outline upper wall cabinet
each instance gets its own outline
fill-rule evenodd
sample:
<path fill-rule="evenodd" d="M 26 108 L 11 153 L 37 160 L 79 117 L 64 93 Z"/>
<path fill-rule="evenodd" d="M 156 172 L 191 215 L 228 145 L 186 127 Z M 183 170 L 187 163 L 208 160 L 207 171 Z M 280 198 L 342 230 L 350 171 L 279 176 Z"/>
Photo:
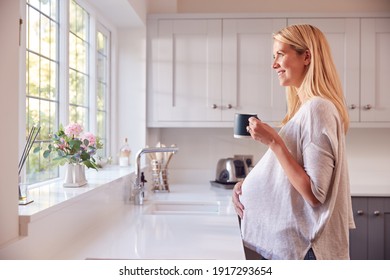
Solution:
<path fill-rule="evenodd" d="M 389 68 L 390 62 L 390 18 L 379 18 L 375 19 L 362 19 L 361 26 L 362 30 L 361 51 L 361 77 L 360 81 L 361 87 L 361 104 L 360 102 L 361 111 L 360 120 L 363 122 L 390 122 L 390 97 L 389 82 L 390 72 Z"/>
<path fill-rule="evenodd" d="M 290 24 L 308 23 L 318 27 L 325 33 L 330 45 L 334 61 L 340 77 L 350 114 L 351 126 L 366 127 L 390 127 L 390 96 L 386 82 L 389 72 L 387 67 L 390 63 L 390 18 L 343 18 L 339 17 L 275 18 L 264 17 L 254 18 L 235 18 L 231 16 L 227 18 L 198 18 L 181 16 L 173 19 L 153 17 L 148 20 L 148 127 L 229 127 L 233 125 L 234 113 L 257 113 L 261 120 L 275 124 L 282 120 L 286 111 L 285 90 L 280 84 L 272 68 L 272 33 Z"/>

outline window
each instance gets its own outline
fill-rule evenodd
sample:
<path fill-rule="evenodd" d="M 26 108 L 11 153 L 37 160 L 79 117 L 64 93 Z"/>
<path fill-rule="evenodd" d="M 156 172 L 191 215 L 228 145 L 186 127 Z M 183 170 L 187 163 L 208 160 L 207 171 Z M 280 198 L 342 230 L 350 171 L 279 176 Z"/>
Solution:
<path fill-rule="evenodd" d="M 47 144 L 50 135 L 58 126 L 58 113 L 59 102 L 58 79 L 59 60 L 58 53 L 58 32 L 59 28 L 58 15 L 58 1 L 47 1 L 29 0 L 27 4 L 26 13 L 26 120 L 26 136 L 34 125 L 41 125 L 41 130 L 35 145 Z M 26 165 L 27 176 L 26 181 L 32 183 L 50 179 L 58 176 L 58 168 L 51 167 L 51 162 L 37 154 L 30 153 Z"/>
<path fill-rule="evenodd" d="M 50 141 L 50 135 L 58 130 L 60 124 L 65 126 L 70 122 L 78 122 L 84 127 L 84 131 L 91 131 L 101 138 L 104 145 L 104 151 L 100 151 L 100 156 L 106 156 L 109 145 L 108 133 L 109 121 L 109 106 L 110 87 L 109 83 L 110 47 L 110 32 L 99 23 L 93 13 L 74 0 L 27 0 L 26 5 L 26 136 L 34 125 L 40 126 L 41 130 L 34 145 L 40 145 L 44 148 Z M 53 166 L 50 160 L 43 158 L 42 153 L 36 154 L 31 152 L 26 163 L 26 182 L 32 184 L 59 177 L 59 169 Z M 60 30 L 64 33 L 67 29 L 66 34 L 60 34 Z"/>

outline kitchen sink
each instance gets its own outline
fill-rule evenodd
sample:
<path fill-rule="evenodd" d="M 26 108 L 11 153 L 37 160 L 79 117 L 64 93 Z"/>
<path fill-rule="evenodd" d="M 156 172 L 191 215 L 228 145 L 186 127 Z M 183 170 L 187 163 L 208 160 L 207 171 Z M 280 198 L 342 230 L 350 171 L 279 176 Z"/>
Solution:
<path fill-rule="evenodd" d="M 220 210 L 220 202 L 205 202 L 199 201 L 195 202 L 191 201 L 152 201 L 150 204 L 144 205 L 143 214 L 166 215 L 214 215 L 219 214 Z"/>

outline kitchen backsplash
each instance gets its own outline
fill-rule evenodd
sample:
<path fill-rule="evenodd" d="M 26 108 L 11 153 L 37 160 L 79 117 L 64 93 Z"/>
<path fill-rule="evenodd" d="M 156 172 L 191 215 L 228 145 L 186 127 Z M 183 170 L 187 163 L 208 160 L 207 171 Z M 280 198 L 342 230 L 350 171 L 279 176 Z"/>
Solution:
<path fill-rule="evenodd" d="M 180 181 L 194 181 L 194 183 L 215 179 L 215 170 L 217 162 L 221 158 L 231 157 L 236 154 L 246 154 L 254 156 L 254 164 L 258 161 L 266 150 L 265 146 L 250 139 L 237 139 L 233 138 L 233 128 L 162 128 L 160 129 L 151 129 L 156 138 L 166 145 L 175 144 L 180 148 L 179 152 L 175 155 L 170 164 L 170 177 L 171 182 Z M 347 138 L 347 149 L 348 161 L 350 172 L 351 184 L 386 184 L 390 186 L 390 128 L 351 128 L 348 133 Z"/>

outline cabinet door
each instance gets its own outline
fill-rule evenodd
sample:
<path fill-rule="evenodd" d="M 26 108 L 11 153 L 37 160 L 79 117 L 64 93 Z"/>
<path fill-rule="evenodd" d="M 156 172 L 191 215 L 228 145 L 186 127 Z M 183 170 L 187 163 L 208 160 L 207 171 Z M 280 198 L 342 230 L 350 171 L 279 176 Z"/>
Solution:
<path fill-rule="evenodd" d="M 155 104 L 154 109 L 157 110 L 157 120 L 162 121 L 220 121 L 221 117 L 221 111 L 213 108 L 219 104 L 221 99 L 221 20 L 183 20 L 159 20 L 158 27 L 157 66 L 157 85 L 154 89 Z"/>
<path fill-rule="evenodd" d="M 364 197 L 352 197 L 352 203 L 354 219 L 356 227 L 355 229 L 350 230 L 350 258 L 353 260 L 363 260 L 368 258 L 368 198 Z"/>
<path fill-rule="evenodd" d="M 346 19 L 339 18 L 335 19 L 325 18 L 303 18 L 299 19 L 289 19 L 287 23 L 292 24 L 306 23 L 318 27 L 325 35 L 331 48 L 333 59 L 335 63 L 342 85 L 347 104 L 349 108 L 350 121 L 355 122 L 359 122 L 359 106 L 360 102 L 359 89 L 360 70 L 359 57 L 360 36 L 359 19 L 350 18 Z"/>
<path fill-rule="evenodd" d="M 281 121 L 286 112 L 286 100 L 284 88 L 280 86 L 277 76 L 272 68 L 272 54 L 273 42 L 272 33 L 286 26 L 286 19 L 227 19 L 223 21 L 223 46 L 222 95 L 222 108 L 223 120 L 233 120 L 233 115 L 235 112 L 246 113 L 257 113 L 260 118 L 265 121 Z"/>
<path fill-rule="evenodd" d="M 361 115 L 361 121 L 368 122 L 390 122 L 390 103 L 389 84 L 390 46 L 390 18 L 379 18 L 375 19 L 362 19 L 362 24 L 361 63 L 362 67 L 361 72 L 361 104 L 362 108 Z"/>
<path fill-rule="evenodd" d="M 386 197 L 384 201 L 384 207 L 383 211 L 384 219 L 384 259 L 386 260 L 390 260 L 390 198 Z"/>
<path fill-rule="evenodd" d="M 389 230 L 390 228 L 390 198 L 368 198 L 368 213 L 369 217 L 368 232 L 368 259 L 373 260 L 379 260 L 390 259 L 390 244 L 389 246 L 390 238 Z"/>

